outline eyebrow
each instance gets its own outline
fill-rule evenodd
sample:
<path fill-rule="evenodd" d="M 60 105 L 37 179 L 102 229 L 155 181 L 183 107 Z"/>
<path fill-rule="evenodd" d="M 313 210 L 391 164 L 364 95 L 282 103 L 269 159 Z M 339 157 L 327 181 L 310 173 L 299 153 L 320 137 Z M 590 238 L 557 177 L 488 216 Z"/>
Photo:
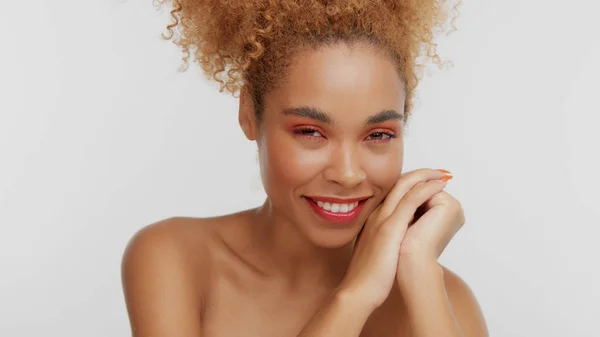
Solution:
<path fill-rule="evenodd" d="M 315 107 L 305 106 L 300 106 L 302 107 L 287 108 L 283 110 L 283 115 L 291 115 L 313 119 L 330 125 L 335 123 L 334 119 L 330 117 L 330 115 L 320 109 Z M 398 120 L 402 121 L 404 119 L 404 115 L 394 110 L 389 109 L 382 111 L 370 116 L 364 123 L 366 125 L 371 125 L 381 123 L 390 120 Z"/>
<path fill-rule="evenodd" d="M 385 110 L 380 112 L 369 117 L 365 123 L 365 125 L 369 125 L 381 123 L 390 120 L 398 120 L 403 121 L 404 117 L 404 115 L 399 113 L 394 110 Z"/>

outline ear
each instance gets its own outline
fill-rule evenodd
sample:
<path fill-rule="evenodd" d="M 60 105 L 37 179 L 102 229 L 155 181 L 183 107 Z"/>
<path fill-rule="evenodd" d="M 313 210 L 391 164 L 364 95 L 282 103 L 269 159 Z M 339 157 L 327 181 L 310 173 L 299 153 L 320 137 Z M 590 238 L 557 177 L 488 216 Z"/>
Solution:
<path fill-rule="evenodd" d="M 248 139 L 252 141 L 256 140 L 257 136 L 257 123 L 253 101 L 248 89 L 246 86 L 243 86 L 240 91 L 239 106 L 238 119 L 242 130 Z"/>

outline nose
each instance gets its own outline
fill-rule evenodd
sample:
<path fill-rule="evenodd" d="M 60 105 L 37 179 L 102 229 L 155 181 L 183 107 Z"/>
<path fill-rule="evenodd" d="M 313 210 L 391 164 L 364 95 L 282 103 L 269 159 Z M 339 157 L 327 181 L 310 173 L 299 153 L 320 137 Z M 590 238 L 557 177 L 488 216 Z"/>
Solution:
<path fill-rule="evenodd" d="M 366 173 L 361 169 L 359 154 L 356 148 L 351 146 L 341 146 L 333 150 L 329 155 L 329 162 L 323 174 L 326 181 L 335 183 L 345 188 L 351 188 L 356 186 L 363 182 L 366 178 Z"/>

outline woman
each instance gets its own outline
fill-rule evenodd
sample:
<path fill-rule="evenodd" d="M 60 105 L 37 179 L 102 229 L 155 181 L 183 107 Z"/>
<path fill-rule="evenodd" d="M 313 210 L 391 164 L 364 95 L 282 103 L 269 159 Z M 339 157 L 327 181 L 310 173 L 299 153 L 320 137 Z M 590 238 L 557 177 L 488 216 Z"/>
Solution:
<path fill-rule="evenodd" d="M 437 61 L 431 34 L 447 20 L 447 10 L 443 1 L 261 1 L 174 0 L 172 15 L 176 21 L 169 29 L 179 26 L 181 37 L 175 40 L 188 56 L 195 55 L 205 71 L 232 93 L 239 93 L 239 123 L 247 138 L 257 143 L 263 184 L 268 197 L 261 207 L 229 215 L 206 219 L 171 218 L 146 227 L 131 240 L 123 258 L 123 285 L 134 337 L 157 336 L 409 336 L 424 337 L 455 336 L 476 337 L 488 335 L 484 320 L 475 298 L 465 283 L 436 260 L 465 220 L 460 203 L 443 190 L 451 176 L 447 170 L 424 169 L 403 173 L 403 132 L 412 106 L 411 100 L 417 81 L 416 60 L 423 47 Z"/>

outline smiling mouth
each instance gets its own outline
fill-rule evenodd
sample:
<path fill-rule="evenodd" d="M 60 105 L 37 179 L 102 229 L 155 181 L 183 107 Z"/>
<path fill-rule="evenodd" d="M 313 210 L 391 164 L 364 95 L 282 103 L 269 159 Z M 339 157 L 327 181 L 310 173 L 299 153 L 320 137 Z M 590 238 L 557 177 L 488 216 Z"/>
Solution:
<path fill-rule="evenodd" d="M 346 213 L 350 211 L 351 211 L 358 206 L 359 202 L 360 201 L 356 201 L 351 203 L 335 203 L 325 202 L 313 199 L 313 201 L 315 201 L 319 207 L 327 211 L 329 211 L 333 213 Z"/>
<path fill-rule="evenodd" d="M 308 203 L 313 211 L 321 218 L 329 222 L 337 224 L 347 224 L 355 220 L 360 213 L 366 201 L 369 197 L 356 198 L 352 199 L 341 199 L 329 198 L 309 197 L 305 196 L 304 198 Z"/>

